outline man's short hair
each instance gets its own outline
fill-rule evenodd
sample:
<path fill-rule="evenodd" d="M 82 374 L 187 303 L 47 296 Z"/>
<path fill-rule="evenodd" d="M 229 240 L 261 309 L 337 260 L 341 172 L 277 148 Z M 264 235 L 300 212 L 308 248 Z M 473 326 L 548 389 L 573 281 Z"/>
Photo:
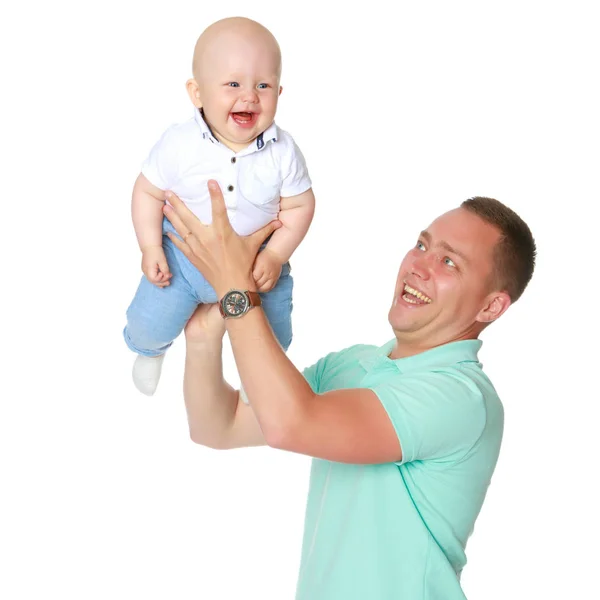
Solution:
<path fill-rule="evenodd" d="M 484 197 L 474 197 L 462 202 L 461 207 L 480 217 L 484 221 L 496 227 L 500 231 L 501 236 L 494 250 L 493 284 L 496 289 L 507 292 L 513 303 L 519 299 L 529 282 L 533 274 L 537 252 L 535 241 L 527 224 L 512 210 L 496 199 Z"/>

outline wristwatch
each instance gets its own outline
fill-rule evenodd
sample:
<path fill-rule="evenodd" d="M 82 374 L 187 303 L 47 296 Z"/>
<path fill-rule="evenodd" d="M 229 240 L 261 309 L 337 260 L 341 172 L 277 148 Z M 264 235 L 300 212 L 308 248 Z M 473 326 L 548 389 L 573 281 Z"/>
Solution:
<path fill-rule="evenodd" d="M 223 296 L 219 303 L 220 312 L 223 318 L 239 318 L 248 312 L 251 308 L 261 306 L 261 296 L 256 292 L 232 289 Z"/>

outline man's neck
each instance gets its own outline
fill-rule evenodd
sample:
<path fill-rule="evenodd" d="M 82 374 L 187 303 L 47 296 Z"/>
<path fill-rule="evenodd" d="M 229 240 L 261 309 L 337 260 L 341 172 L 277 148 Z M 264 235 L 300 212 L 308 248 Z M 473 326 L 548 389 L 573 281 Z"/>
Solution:
<path fill-rule="evenodd" d="M 405 358 L 419 354 L 447 344 L 459 341 L 478 338 L 479 332 L 470 331 L 463 334 L 446 338 L 441 338 L 437 340 L 430 338 L 418 340 L 409 338 L 404 334 L 400 334 L 396 331 L 396 342 L 394 347 L 388 356 L 393 360 Z"/>

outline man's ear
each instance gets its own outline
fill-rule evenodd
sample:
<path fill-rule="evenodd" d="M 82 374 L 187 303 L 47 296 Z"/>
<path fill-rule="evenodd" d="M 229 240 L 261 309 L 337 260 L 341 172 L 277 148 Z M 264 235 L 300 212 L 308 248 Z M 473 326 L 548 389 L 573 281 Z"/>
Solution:
<path fill-rule="evenodd" d="M 487 296 L 485 307 L 477 314 L 476 321 L 483 323 L 490 323 L 496 320 L 508 309 L 511 304 L 510 296 L 505 292 L 494 292 Z"/>
<path fill-rule="evenodd" d="M 195 107 L 199 109 L 202 108 L 202 102 L 200 98 L 200 92 L 198 84 L 195 79 L 191 78 L 186 83 L 186 88 L 191 101 Z"/>

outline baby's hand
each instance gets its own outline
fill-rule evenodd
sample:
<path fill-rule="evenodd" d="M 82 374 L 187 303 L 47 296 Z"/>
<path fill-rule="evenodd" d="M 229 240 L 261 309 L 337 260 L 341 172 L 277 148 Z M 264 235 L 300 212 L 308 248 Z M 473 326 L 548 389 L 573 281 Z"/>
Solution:
<path fill-rule="evenodd" d="M 268 292 L 275 286 L 280 276 L 282 268 L 282 263 L 280 258 L 267 248 L 259 253 L 254 263 L 253 276 L 259 292 Z"/>
<path fill-rule="evenodd" d="M 162 246 L 150 246 L 142 249 L 142 269 L 147 279 L 156 286 L 162 288 L 169 285 L 169 281 L 172 276 L 170 272 L 166 257 Z"/>

